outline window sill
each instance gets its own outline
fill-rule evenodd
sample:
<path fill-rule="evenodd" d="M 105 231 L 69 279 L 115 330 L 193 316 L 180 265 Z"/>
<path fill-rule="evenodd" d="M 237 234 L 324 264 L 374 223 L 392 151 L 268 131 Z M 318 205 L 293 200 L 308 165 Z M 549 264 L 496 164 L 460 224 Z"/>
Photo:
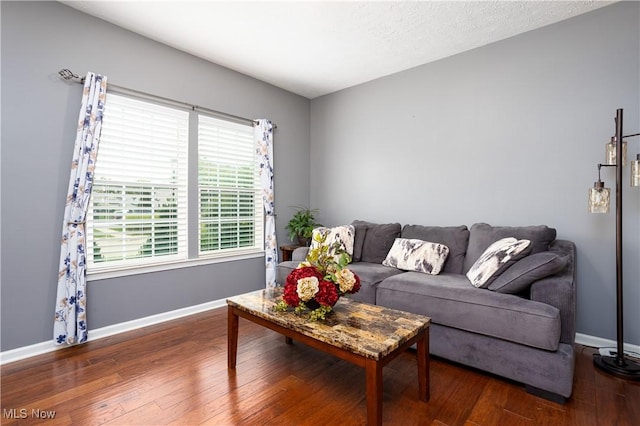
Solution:
<path fill-rule="evenodd" d="M 265 251 L 254 252 L 237 254 L 231 254 L 223 256 L 208 257 L 167 262 L 160 264 L 154 264 L 124 268 L 120 268 L 116 270 L 106 270 L 94 272 L 87 272 L 87 281 L 91 282 L 120 277 L 159 272 L 178 269 L 208 265 L 212 264 L 243 260 L 264 257 Z"/>

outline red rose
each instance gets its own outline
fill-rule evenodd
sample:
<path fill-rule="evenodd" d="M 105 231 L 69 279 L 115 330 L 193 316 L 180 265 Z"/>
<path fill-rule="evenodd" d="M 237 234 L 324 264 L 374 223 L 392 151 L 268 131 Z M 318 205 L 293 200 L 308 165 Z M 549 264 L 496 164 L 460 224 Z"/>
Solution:
<path fill-rule="evenodd" d="M 294 269 L 287 277 L 284 289 L 283 299 L 289 306 L 296 307 L 301 303 L 297 292 L 298 281 L 303 278 L 316 277 L 320 283 L 322 280 L 322 275 L 313 267 L 303 267 Z"/>
<path fill-rule="evenodd" d="M 321 280 L 319 284 L 319 291 L 315 296 L 315 300 L 322 305 L 326 306 L 331 307 L 337 303 L 339 297 L 338 292 L 334 283 L 325 280 Z"/>

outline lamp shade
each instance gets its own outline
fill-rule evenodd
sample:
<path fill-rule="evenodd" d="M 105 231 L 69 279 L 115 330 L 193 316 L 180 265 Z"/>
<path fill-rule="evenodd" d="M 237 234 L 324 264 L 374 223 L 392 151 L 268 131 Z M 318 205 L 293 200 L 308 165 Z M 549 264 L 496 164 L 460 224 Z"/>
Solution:
<path fill-rule="evenodd" d="M 617 165 L 616 152 L 616 137 L 612 137 L 610 142 L 606 144 L 606 152 L 605 165 Z M 622 160 L 621 165 L 627 167 L 627 142 L 623 140 L 622 143 Z"/>
<path fill-rule="evenodd" d="M 640 154 L 637 154 L 637 159 L 631 162 L 631 186 L 637 187 L 640 186 Z"/>
<path fill-rule="evenodd" d="M 590 213 L 608 213 L 610 208 L 610 189 L 604 187 L 604 182 L 600 181 L 594 182 L 594 187 L 589 189 L 588 198 L 588 209 Z"/>

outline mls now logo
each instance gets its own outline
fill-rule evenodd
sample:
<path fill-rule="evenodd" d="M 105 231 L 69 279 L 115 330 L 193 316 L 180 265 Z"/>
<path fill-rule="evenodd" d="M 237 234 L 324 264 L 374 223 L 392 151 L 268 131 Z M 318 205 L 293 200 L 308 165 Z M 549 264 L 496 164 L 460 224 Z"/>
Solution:
<path fill-rule="evenodd" d="M 52 419 L 56 417 L 56 412 L 52 410 L 48 410 L 32 409 L 30 413 L 26 408 L 17 409 L 3 409 L 3 418 L 8 419 L 25 419 L 30 416 L 31 418 L 44 419 Z"/>

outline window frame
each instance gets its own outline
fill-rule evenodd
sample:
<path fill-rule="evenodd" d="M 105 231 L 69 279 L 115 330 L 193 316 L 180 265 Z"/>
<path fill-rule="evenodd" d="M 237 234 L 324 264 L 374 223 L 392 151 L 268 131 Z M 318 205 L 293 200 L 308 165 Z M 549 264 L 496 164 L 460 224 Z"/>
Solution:
<path fill-rule="evenodd" d="M 255 168 L 253 181 L 255 222 L 254 243 L 251 247 L 244 247 L 201 252 L 200 247 L 200 212 L 199 166 L 199 137 L 198 133 L 200 117 L 210 118 L 230 123 L 236 126 L 247 127 L 246 131 L 250 138 L 247 142 L 253 144 L 253 124 L 251 120 L 245 120 L 200 108 L 193 107 L 179 102 L 118 88 L 114 90 L 108 90 L 104 116 L 108 115 L 109 96 L 119 96 L 188 112 L 187 128 L 188 136 L 186 151 L 187 158 L 186 175 L 186 252 L 182 258 L 170 257 L 152 257 L 147 260 L 134 259 L 128 262 L 106 263 L 97 267 L 87 252 L 87 280 L 96 280 L 154 272 L 247 259 L 263 257 L 265 252 L 264 243 L 264 210 L 262 203 L 259 180 Z M 87 214 L 87 246 L 92 247 L 92 240 L 89 239 L 90 215 Z M 100 147 L 96 163 L 98 168 L 100 161 Z M 94 195 L 93 190 L 89 208 L 93 206 Z"/>

